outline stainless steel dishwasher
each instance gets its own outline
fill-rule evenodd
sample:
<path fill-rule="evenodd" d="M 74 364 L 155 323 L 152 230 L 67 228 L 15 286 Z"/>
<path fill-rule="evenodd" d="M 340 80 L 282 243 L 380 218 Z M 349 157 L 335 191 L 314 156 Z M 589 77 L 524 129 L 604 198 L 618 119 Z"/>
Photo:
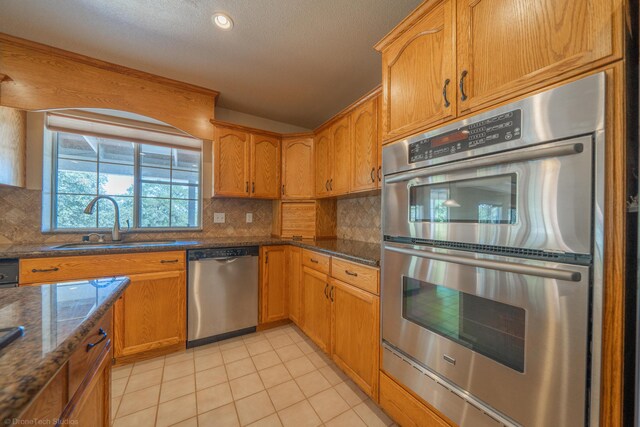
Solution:
<path fill-rule="evenodd" d="M 244 247 L 205 249 L 188 251 L 188 334 L 187 347 L 193 347 L 256 331 L 258 320 L 258 285 L 259 267 L 258 258 L 259 250 L 257 246 Z"/>

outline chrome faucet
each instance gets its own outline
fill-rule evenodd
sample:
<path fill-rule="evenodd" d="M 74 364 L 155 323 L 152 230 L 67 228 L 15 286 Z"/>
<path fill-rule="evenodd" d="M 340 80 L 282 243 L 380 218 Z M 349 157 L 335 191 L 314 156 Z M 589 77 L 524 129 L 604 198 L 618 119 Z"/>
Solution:
<path fill-rule="evenodd" d="M 119 214 L 119 207 L 115 199 L 109 196 L 99 195 L 89 202 L 89 203 L 84 210 L 84 214 L 92 215 L 96 204 L 98 200 L 103 199 L 109 200 L 113 203 L 115 212 L 114 219 L 114 224 L 112 230 L 112 241 L 120 241 L 122 231 L 120 227 Z"/>

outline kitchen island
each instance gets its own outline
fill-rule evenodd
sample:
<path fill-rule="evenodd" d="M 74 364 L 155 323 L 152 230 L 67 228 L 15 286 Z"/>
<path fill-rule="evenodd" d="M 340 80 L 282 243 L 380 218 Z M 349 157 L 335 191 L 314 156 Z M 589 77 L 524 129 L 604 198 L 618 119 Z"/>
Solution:
<path fill-rule="evenodd" d="M 71 422 L 78 420 L 78 424 L 109 425 L 109 380 L 112 359 L 111 308 L 130 283 L 128 277 L 113 277 L 93 280 L 83 280 L 36 286 L 24 286 L 0 290 L 0 328 L 23 326 L 24 334 L 0 351 L 0 417 L 5 424 L 18 423 L 27 423 L 36 418 L 47 424 L 52 421 Z"/>

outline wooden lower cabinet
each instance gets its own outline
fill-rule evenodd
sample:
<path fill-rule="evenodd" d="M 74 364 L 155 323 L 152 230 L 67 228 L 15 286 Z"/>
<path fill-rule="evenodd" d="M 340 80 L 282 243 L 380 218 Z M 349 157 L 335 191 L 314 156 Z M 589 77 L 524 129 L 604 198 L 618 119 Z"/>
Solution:
<path fill-rule="evenodd" d="M 447 421 L 423 404 L 404 389 L 391 378 L 381 371 L 380 374 L 380 397 L 379 402 L 381 407 L 399 424 L 404 427 L 455 427 L 455 424 Z"/>
<path fill-rule="evenodd" d="M 68 414 L 64 414 L 62 418 L 68 420 L 67 425 L 99 427 L 110 427 L 110 398 L 112 353 L 110 344 L 109 348 L 105 348 L 99 360 L 97 369 L 90 376 L 85 379 L 86 383 L 86 389 L 80 395 L 76 394 L 69 404 L 69 410 Z"/>
<path fill-rule="evenodd" d="M 370 396 L 377 396 L 378 392 L 380 324 L 379 297 L 332 278 L 330 282 L 331 286 L 330 295 L 332 310 L 332 356 L 336 364 L 343 370 Z"/>
<path fill-rule="evenodd" d="M 301 310 L 302 300 L 302 249 L 298 247 L 288 246 L 287 249 L 287 269 L 286 280 L 288 289 L 289 305 L 289 317 L 294 323 L 300 327 L 302 327 L 302 322 L 303 320 Z"/>
<path fill-rule="evenodd" d="M 104 343 L 87 350 L 86 343 L 96 341 L 95 331 L 101 328 L 108 332 L 114 310 L 110 308 L 97 323 L 95 327 L 73 353 L 69 359 L 21 415 L 17 423 L 21 425 L 69 425 L 81 427 L 109 427 L 111 423 L 111 370 L 113 355 L 112 339 L 108 338 Z"/>
<path fill-rule="evenodd" d="M 286 274 L 287 262 L 287 246 L 264 246 L 260 248 L 260 257 L 261 261 L 260 268 L 260 299 L 261 303 L 260 312 L 260 323 L 268 323 L 288 318 L 288 298 Z"/>
<path fill-rule="evenodd" d="M 329 279 L 328 275 L 305 266 L 302 270 L 302 313 L 304 321 L 302 329 L 325 353 L 330 353 L 331 345 L 331 303 L 328 296 L 329 286 Z"/>
<path fill-rule="evenodd" d="M 353 263 L 343 264 L 343 261 L 305 249 L 302 253 L 301 307 L 300 312 L 302 319 L 301 329 L 326 353 L 331 356 L 337 365 L 364 391 L 377 402 L 378 398 L 380 343 L 380 300 L 378 295 L 332 277 L 334 265 L 354 269 Z M 366 289 L 378 289 L 378 276 L 377 269 L 361 266 L 362 270 L 358 270 L 358 281 L 368 277 L 373 283 L 362 287 Z"/>
<path fill-rule="evenodd" d="M 115 356 L 118 361 L 128 361 L 135 355 L 142 353 L 150 355 L 169 349 L 183 348 L 186 340 L 186 273 L 182 271 L 165 272 L 133 275 L 129 276 L 131 283 L 120 299 L 116 302 L 114 315 L 115 335 Z"/>

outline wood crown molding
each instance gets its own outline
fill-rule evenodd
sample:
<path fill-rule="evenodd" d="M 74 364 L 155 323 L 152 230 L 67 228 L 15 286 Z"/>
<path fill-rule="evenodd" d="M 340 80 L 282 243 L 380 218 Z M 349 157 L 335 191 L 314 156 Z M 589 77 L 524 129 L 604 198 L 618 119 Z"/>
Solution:
<path fill-rule="evenodd" d="M 325 129 L 331 125 L 336 121 L 342 118 L 347 115 L 352 111 L 362 104 L 375 97 L 382 93 L 382 86 L 383 85 L 379 84 L 352 103 L 347 106 L 340 111 L 329 119 L 314 129 L 314 133 L 317 133 Z"/>
<path fill-rule="evenodd" d="M 374 49 L 380 52 L 384 49 L 408 30 L 427 13 L 441 2 L 443 0 L 426 0 L 417 7 L 376 44 L 374 45 Z"/>
<path fill-rule="evenodd" d="M 220 92 L 214 90 L 168 78 L 97 59 L 80 54 L 46 45 L 36 42 L 2 33 L 0 33 L 0 42 L 26 47 L 45 53 L 50 54 L 105 70 L 115 72 L 169 86 L 214 97 L 214 102 L 216 102 Z M 0 82 L 11 78 L 11 76 L 0 74 L 0 77 L 4 77 Z"/>
<path fill-rule="evenodd" d="M 280 133 L 259 129 L 229 122 L 212 119 L 209 121 L 216 127 L 221 127 L 234 129 L 243 132 L 265 135 L 274 137 L 281 138 L 285 135 Z"/>

